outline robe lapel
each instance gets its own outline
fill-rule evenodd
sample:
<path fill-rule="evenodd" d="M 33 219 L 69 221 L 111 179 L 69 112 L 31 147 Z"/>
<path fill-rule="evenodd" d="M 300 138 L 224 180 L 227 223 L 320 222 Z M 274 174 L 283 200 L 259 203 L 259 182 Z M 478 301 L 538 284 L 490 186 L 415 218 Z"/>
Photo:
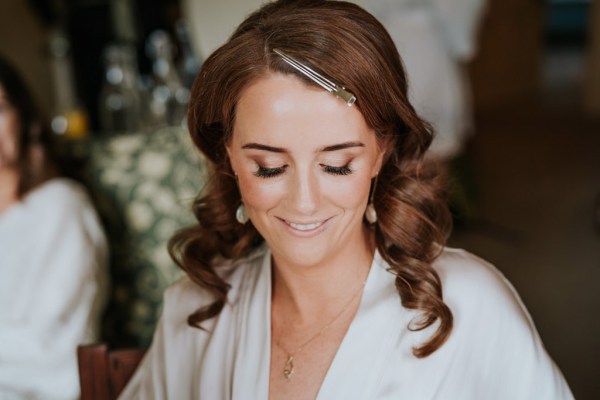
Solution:
<path fill-rule="evenodd" d="M 390 358 L 394 354 L 393 350 L 410 317 L 400 305 L 400 300 L 394 284 L 394 276 L 386 271 L 387 265 L 376 251 L 358 311 L 345 336 L 321 387 L 317 399 L 369 399 L 375 397 Z"/>
<path fill-rule="evenodd" d="M 242 280 L 244 287 L 240 288 L 239 302 L 235 308 L 234 322 L 238 343 L 235 357 L 232 381 L 232 399 L 268 399 L 270 352 L 271 264 L 271 253 L 267 250 L 263 259 L 249 266 L 246 277 Z"/>
<path fill-rule="evenodd" d="M 320 389 L 317 399 L 370 399 L 376 395 L 395 347 L 413 314 L 402 307 L 394 283 L 394 276 L 386 271 L 387 265 L 376 251 L 358 311 L 344 338 Z M 234 318 L 238 346 L 234 355 L 234 373 L 232 379 L 232 399 L 268 399 L 271 331 L 270 311 L 271 305 L 271 253 L 267 250 L 262 261 L 249 266 L 248 275 L 242 281 L 245 287 L 241 287 Z"/>

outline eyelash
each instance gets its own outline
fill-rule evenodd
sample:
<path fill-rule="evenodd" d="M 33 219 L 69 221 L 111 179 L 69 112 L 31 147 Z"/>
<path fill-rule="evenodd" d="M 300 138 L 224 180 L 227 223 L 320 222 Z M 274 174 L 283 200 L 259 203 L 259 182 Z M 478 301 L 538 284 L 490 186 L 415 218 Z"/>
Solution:
<path fill-rule="evenodd" d="M 353 172 L 349 167 L 349 163 L 345 165 L 340 167 L 338 167 L 330 166 L 321 164 L 321 165 L 324 169 L 324 171 L 330 174 L 335 175 L 339 175 L 343 176 L 345 175 L 349 175 Z"/>
<path fill-rule="evenodd" d="M 266 168 L 259 165 L 257 170 L 258 171 L 254 172 L 254 175 L 261 178 L 270 178 L 275 177 L 279 175 L 284 172 L 287 167 L 287 166 L 280 167 L 274 168 Z"/>
<path fill-rule="evenodd" d="M 287 169 L 287 165 L 282 167 L 270 168 L 266 168 L 259 165 L 257 170 L 254 175 L 261 178 L 270 178 L 275 177 L 283 173 Z M 320 164 L 321 167 L 323 167 L 324 171 L 329 174 L 342 176 L 349 175 L 353 172 L 350 168 L 349 163 L 341 167 L 337 167 Z"/>

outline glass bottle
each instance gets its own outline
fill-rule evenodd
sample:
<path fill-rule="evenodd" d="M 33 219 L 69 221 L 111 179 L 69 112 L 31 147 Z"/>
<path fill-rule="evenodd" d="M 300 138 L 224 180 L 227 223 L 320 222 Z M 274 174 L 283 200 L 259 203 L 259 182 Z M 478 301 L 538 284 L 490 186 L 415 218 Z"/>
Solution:
<path fill-rule="evenodd" d="M 70 42 L 64 30 L 60 28 L 56 28 L 51 32 L 50 39 L 50 63 L 54 86 L 55 99 L 51 122 L 51 128 L 54 133 L 66 139 L 81 139 L 87 136 L 89 126 L 87 113 L 76 96 L 75 84 L 70 53 Z"/>
<path fill-rule="evenodd" d="M 149 57 L 152 61 L 153 87 L 151 91 L 150 104 L 150 109 L 158 124 L 179 125 L 184 123 L 190 91 L 183 84 L 174 62 L 174 57 L 175 47 L 169 36 L 165 31 L 157 30 L 150 34 L 146 43 L 146 51 Z"/>
<path fill-rule="evenodd" d="M 196 75 L 200 67 L 201 60 L 195 55 L 192 46 L 189 35 L 189 27 L 187 21 L 180 19 L 175 23 L 175 31 L 180 47 L 182 55 L 180 66 L 180 73 L 184 84 L 187 88 L 191 88 Z"/>
<path fill-rule="evenodd" d="M 100 94 L 99 111 L 101 127 L 103 131 L 112 133 L 134 131 L 140 128 L 142 123 L 141 100 L 138 85 L 139 77 L 134 47 L 127 45 L 110 44 L 104 51 L 105 71 L 105 80 Z"/>

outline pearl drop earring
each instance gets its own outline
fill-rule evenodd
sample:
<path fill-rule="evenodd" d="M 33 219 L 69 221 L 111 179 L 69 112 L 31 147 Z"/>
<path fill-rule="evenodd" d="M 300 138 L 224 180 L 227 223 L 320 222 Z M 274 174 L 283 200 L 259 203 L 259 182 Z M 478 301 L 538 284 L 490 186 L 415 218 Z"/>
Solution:
<path fill-rule="evenodd" d="M 237 207 L 236 212 L 236 220 L 241 224 L 245 224 L 248 222 L 249 218 L 244 204 L 242 203 Z"/>
<path fill-rule="evenodd" d="M 365 213 L 365 217 L 367 221 L 371 224 L 373 224 L 377 222 L 378 216 L 377 218 L 377 213 L 374 206 L 373 201 L 378 176 L 374 176 L 371 187 L 371 192 L 369 198 L 369 202 L 366 208 Z"/>

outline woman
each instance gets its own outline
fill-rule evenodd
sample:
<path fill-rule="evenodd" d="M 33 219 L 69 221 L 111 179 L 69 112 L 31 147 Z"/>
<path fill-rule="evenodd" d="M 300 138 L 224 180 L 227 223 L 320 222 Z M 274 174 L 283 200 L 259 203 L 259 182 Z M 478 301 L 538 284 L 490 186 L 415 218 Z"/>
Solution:
<path fill-rule="evenodd" d="M 206 60 L 194 84 L 188 119 L 191 137 L 212 164 L 213 177 L 193 208 L 199 224 L 174 236 L 170 250 L 188 276 L 166 291 L 163 313 L 151 349 L 121 398 L 280 399 L 435 399 L 567 399 L 572 397 L 563 378 L 546 353 L 531 322 L 514 291 L 492 266 L 463 251 L 442 248 L 448 233 L 448 216 L 435 176 L 424 168 L 423 159 L 433 135 L 408 102 L 403 67 L 393 42 L 379 22 L 356 5 L 335 1 L 308 0 L 270 2 L 246 19 L 227 42 Z"/>
<path fill-rule="evenodd" d="M 22 80 L 13 68 L 0 58 L 0 275 L 0 399 L 78 399 L 79 385 L 76 350 L 78 344 L 99 340 L 100 320 L 106 292 L 106 243 L 98 218 L 83 188 L 71 180 L 59 177 L 59 171 L 52 157 L 51 136 Z"/>

